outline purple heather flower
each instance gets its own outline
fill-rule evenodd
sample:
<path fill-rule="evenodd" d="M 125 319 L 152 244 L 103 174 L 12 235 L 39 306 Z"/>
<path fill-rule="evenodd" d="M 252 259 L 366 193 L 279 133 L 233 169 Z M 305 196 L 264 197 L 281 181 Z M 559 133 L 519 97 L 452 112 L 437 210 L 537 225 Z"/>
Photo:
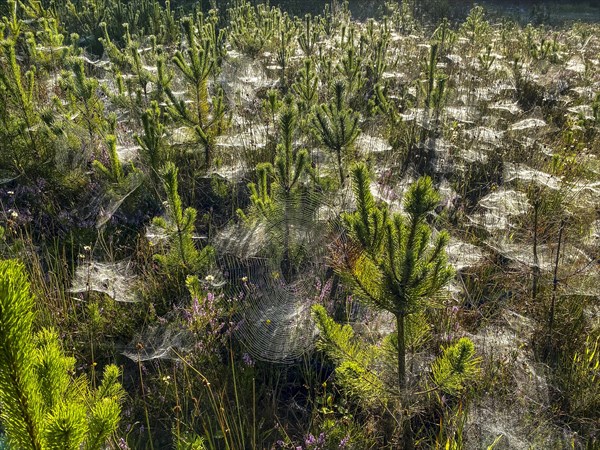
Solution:
<path fill-rule="evenodd" d="M 318 438 L 317 443 L 319 445 L 323 445 L 325 444 L 326 436 L 324 432 L 321 432 Z"/>
<path fill-rule="evenodd" d="M 338 448 L 346 448 L 347 445 L 349 441 L 349 436 L 345 436 L 340 442 Z"/>
<path fill-rule="evenodd" d="M 254 362 L 248 353 L 244 353 L 242 356 L 242 359 L 245 365 L 249 367 L 250 367 L 254 366 Z"/>
<path fill-rule="evenodd" d="M 119 443 L 118 441 L 118 446 L 120 450 L 130 450 L 130 449 L 126 442 L 124 438 L 120 438 Z"/>

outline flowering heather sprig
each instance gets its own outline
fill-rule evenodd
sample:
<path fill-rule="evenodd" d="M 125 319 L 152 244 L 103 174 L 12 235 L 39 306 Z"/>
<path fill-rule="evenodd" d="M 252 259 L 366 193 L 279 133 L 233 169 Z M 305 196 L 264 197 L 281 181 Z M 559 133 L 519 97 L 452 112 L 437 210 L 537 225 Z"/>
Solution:
<path fill-rule="evenodd" d="M 248 353 L 244 353 L 242 356 L 242 359 L 244 363 L 247 367 L 253 367 L 255 363 L 254 362 Z"/>

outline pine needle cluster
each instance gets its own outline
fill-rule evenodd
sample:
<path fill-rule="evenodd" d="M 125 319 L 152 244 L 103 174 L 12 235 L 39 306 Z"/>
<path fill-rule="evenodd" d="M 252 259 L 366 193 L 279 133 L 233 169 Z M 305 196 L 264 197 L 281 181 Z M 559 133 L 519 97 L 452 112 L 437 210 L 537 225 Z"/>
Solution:
<path fill-rule="evenodd" d="M 110 365 L 105 368 L 102 381 L 97 389 L 92 389 L 84 376 L 74 378 L 75 359 L 65 355 L 56 331 L 44 329 L 34 334 L 33 327 L 35 298 L 32 294 L 23 265 L 13 260 L 0 261 L 0 405 L 0 418 L 11 448 L 29 450 L 77 450 L 83 448 L 87 450 L 99 450 L 104 448 L 109 437 L 116 429 L 119 423 L 123 391 L 119 382 L 120 372 L 116 366 Z"/>

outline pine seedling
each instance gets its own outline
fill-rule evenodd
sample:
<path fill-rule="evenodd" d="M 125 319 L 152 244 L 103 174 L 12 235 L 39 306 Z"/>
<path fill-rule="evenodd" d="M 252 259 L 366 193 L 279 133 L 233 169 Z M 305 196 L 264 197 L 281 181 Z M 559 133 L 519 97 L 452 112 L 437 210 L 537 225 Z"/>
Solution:
<path fill-rule="evenodd" d="M 212 247 L 208 246 L 204 247 L 202 251 L 198 251 L 194 242 L 195 223 L 197 212 L 194 208 L 188 207 L 184 211 L 178 189 L 178 169 L 173 163 L 167 163 L 163 172 L 164 187 L 167 195 L 167 206 L 166 217 L 155 217 L 152 223 L 166 232 L 168 249 L 167 254 L 154 254 L 155 258 L 164 269 L 177 272 L 182 270 L 189 274 L 198 272 L 207 267 L 211 260 L 213 252 Z"/>
<path fill-rule="evenodd" d="M 66 46 L 64 42 L 65 37 L 59 26 L 59 22 L 54 18 L 46 18 L 37 14 L 36 18 L 39 22 L 41 30 L 34 33 L 30 32 L 26 34 L 26 40 L 33 65 L 47 72 L 52 72 L 58 67 L 69 57 L 72 47 Z"/>
<path fill-rule="evenodd" d="M 389 43 L 389 35 L 385 35 L 373 42 L 374 49 L 372 56 L 367 67 L 367 76 L 369 80 L 370 86 L 375 86 L 380 82 L 384 74 L 388 69 L 388 58 L 387 58 Z"/>
<path fill-rule="evenodd" d="M 321 104 L 316 110 L 316 114 L 313 120 L 313 130 L 317 138 L 322 144 L 336 155 L 339 173 L 340 185 L 345 185 L 345 173 L 343 165 L 343 158 L 358 136 L 360 132 L 359 125 L 359 116 L 346 105 L 345 97 L 346 87 L 345 82 L 339 81 L 334 84 L 334 98 L 332 102 L 327 104 Z"/>
<path fill-rule="evenodd" d="M 341 325 L 335 322 L 327 313 L 324 307 L 320 305 L 314 305 L 311 310 L 320 334 L 317 343 L 317 349 L 325 352 L 328 357 L 336 363 L 335 373 L 337 381 L 347 391 L 368 405 L 383 401 L 386 397 L 383 382 L 374 369 L 375 364 L 382 351 L 375 346 L 371 347 L 365 345 L 356 337 L 352 328 L 349 324 Z"/>
<path fill-rule="evenodd" d="M 303 29 L 298 37 L 298 43 L 305 56 L 309 58 L 312 57 L 316 47 L 316 42 L 319 40 L 320 32 L 311 14 L 306 14 L 304 20 L 304 27 Z"/>
<path fill-rule="evenodd" d="M 100 24 L 104 34 L 104 38 L 100 40 L 104 47 L 107 54 L 113 65 L 113 70 L 123 73 L 131 74 L 133 76 L 127 79 L 133 90 L 141 92 L 137 97 L 142 97 L 145 105 L 150 101 L 148 87 L 150 83 L 156 83 L 156 78 L 147 67 L 142 59 L 142 55 L 139 42 L 132 38 L 130 31 L 130 27 L 128 23 L 123 24 L 125 31 L 124 39 L 126 44 L 122 50 L 110 39 L 106 24 L 104 22 Z M 135 102 L 131 102 L 130 107 L 133 113 L 137 110 L 140 105 Z M 154 44 L 151 48 L 156 54 L 156 47 Z M 150 60 L 155 55 L 150 55 Z M 152 40 L 155 44 L 156 39 Z"/>
<path fill-rule="evenodd" d="M 93 151 L 97 135 L 103 136 L 109 128 L 109 123 L 105 116 L 104 105 L 98 94 L 99 84 L 95 78 L 86 75 L 82 60 L 77 59 L 71 63 L 71 71 L 64 73 L 63 77 L 60 82 L 61 87 L 65 92 L 71 114 L 78 124 L 86 130 L 88 137 L 87 147 Z"/>
<path fill-rule="evenodd" d="M 235 7 L 229 10 L 231 32 L 230 37 L 233 44 L 239 51 L 253 58 L 259 55 L 271 41 L 276 34 L 276 27 L 279 23 L 281 13 L 276 9 L 262 4 L 254 7 L 245 0 L 240 0 Z"/>
<path fill-rule="evenodd" d="M 268 163 L 260 163 L 256 166 L 257 178 L 257 182 L 247 184 L 250 191 L 250 201 L 254 209 L 253 213 L 258 214 L 263 217 L 269 217 L 274 210 L 274 199 L 272 193 L 271 184 L 269 181 L 269 177 L 272 173 L 273 169 L 272 165 Z M 246 221 L 251 221 L 252 216 L 246 215 L 241 209 L 237 211 L 241 218 Z"/>
<path fill-rule="evenodd" d="M 298 104 L 299 112 L 304 116 L 311 112 L 318 99 L 318 78 L 314 69 L 314 63 L 312 59 L 306 58 L 304 62 L 303 66 L 299 73 L 298 78 L 292 86 L 292 90 L 298 99 Z"/>
<path fill-rule="evenodd" d="M 444 393 L 455 396 L 459 396 L 475 379 L 479 372 L 479 368 L 480 358 L 475 356 L 475 348 L 473 343 L 470 339 L 463 337 L 453 344 L 444 349 L 442 353 L 432 364 L 432 378 L 436 386 Z"/>
<path fill-rule="evenodd" d="M 485 20 L 484 8 L 478 5 L 472 8 L 464 23 L 460 26 L 460 33 L 468 38 L 472 46 L 479 45 L 483 43 L 490 30 L 490 26 L 486 19 Z"/>
<path fill-rule="evenodd" d="M 0 402 L 2 406 L 0 418 L 11 448 L 30 450 L 73 449 L 100 450 L 104 448 L 109 437 L 117 429 L 120 418 L 121 404 L 124 393 L 119 382 L 120 372 L 116 366 L 110 365 L 105 368 L 102 381 L 98 389 L 92 389 L 84 377 L 73 379 L 75 359 L 64 354 L 57 333 L 52 330 L 44 329 L 37 334 L 33 334 L 34 300 L 23 265 L 13 260 L 0 261 Z"/>
<path fill-rule="evenodd" d="M 37 172 L 45 170 L 53 165 L 49 164 L 54 155 L 51 145 L 44 144 L 44 137 L 48 138 L 46 129 L 36 106 L 36 72 L 33 66 L 23 76 L 17 59 L 16 40 L 17 36 L 13 36 L 0 42 L 6 63 L 0 70 L 0 94 L 2 98 L 2 119 L 0 129 L 5 136 L 11 136 L 10 145 L 2 153 L 0 157 L 4 167 L 9 168 L 19 174 L 32 175 Z M 15 29 L 20 30 L 19 21 L 5 19 Z"/>
<path fill-rule="evenodd" d="M 101 162 L 97 160 L 93 160 L 93 166 L 111 183 L 115 185 L 120 185 L 125 181 L 125 176 L 122 165 L 117 150 L 117 140 L 115 135 L 108 135 L 106 141 L 108 148 L 108 153 L 110 164 L 108 168 Z"/>
<path fill-rule="evenodd" d="M 283 273 L 287 278 L 292 272 L 292 238 L 291 231 L 293 223 L 293 218 L 302 206 L 302 201 L 298 195 L 301 189 L 301 181 L 308 175 L 312 177 L 313 173 L 308 153 L 305 149 L 294 149 L 293 140 L 297 129 L 298 113 L 294 105 L 287 105 L 279 117 L 278 130 L 280 141 L 276 148 L 275 164 L 261 163 L 256 166 L 258 182 L 249 184 L 250 198 L 252 205 L 252 212 L 248 216 L 239 210 L 238 214 L 246 221 L 250 221 L 257 216 L 261 219 L 272 220 L 279 225 L 273 231 L 282 233 L 283 267 Z"/>
<path fill-rule="evenodd" d="M 352 170 L 353 187 L 358 211 L 343 216 L 350 233 L 360 252 L 353 260 L 346 259 L 342 272 L 349 280 L 357 294 L 375 306 L 391 313 L 396 317 L 398 340 L 397 352 L 398 358 L 398 382 L 401 389 L 406 388 L 405 321 L 406 317 L 422 310 L 424 302 L 436 295 L 453 276 L 452 268 L 448 265 L 444 249 L 448 241 L 448 235 L 442 231 L 431 243 L 431 229 L 425 219 L 439 201 L 439 196 L 433 189 L 431 180 L 427 177 L 421 178 L 410 187 L 406 194 L 404 202 L 405 215 L 396 214 L 389 218 L 385 209 L 377 206 L 370 191 L 370 180 L 367 167 L 363 164 L 356 164 Z"/>
<path fill-rule="evenodd" d="M 171 117 L 182 122 L 187 126 L 192 128 L 204 148 L 204 167 L 209 169 L 212 165 L 217 137 L 225 132 L 228 126 L 225 116 L 224 92 L 220 88 L 210 100 L 208 88 L 208 79 L 215 67 L 214 52 L 211 39 L 202 33 L 201 39 L 196 38 L 196 33 L 193 20 L 189 18 L 183 21 L 183 26 L 188 46 L 185 54 L 180 51 L 176 52 L 173 61 L 183 76 L 188 86 L 188 93 L 193 102 L 189 105 L 184 100 L 176 98 L 171 89 L 170 84 L 165 72 L 159 73 L 159 78 L 161 85 L 169 100 L 168 111 Z"/>
<path fill-rule="evenodd" d="M 438 27 L 434 32 L 432 38 L 439 46 L 439 50 L 438 53 L 443 56 L 449 53 L 454 45 L 457 39 L 457 34 L 450 27 L 450 23 L 448 19 L 444 18 L 441 23 Z"/>
<path fill-rule="evenodd" d="M 343 78 L 345 80 L 349 96 L 353 96 L 362 89 L 366 81 L 363 68 L 364 66 L 363 59 L 354 44 L 354 30 L 351 29 L 349 40 L 344 47 L 344 55 L 337 67 L 337 71 Z"/>
<path fill-rule="evenodd" d="M 294 29 L 286 24 L 279 34 L 277 50 L 277 62 L 281 68 L 280 85 L 284 93 L 286 93 L 288 89 L 288 81 L 286 75 L 290 57 L 294 49 L 291 45 L 292 45 L 294 34 Z"/>
<path fill-rule="evenodd" d="M 141 136 L 136 134 L 135 139 L 140 148 L 140 157 L 144 166 L 150 171 L 150 178 L 155 188 L 158 188 L 160 181 L 160 168 L 164 167 L 168 159 L 167 143 L 164 140 L 165 127 L 163 122 L 163 118 L 158 103 L 153 101 L 150 107 L 142 115 L 142 121 L 144 133 Z"/>

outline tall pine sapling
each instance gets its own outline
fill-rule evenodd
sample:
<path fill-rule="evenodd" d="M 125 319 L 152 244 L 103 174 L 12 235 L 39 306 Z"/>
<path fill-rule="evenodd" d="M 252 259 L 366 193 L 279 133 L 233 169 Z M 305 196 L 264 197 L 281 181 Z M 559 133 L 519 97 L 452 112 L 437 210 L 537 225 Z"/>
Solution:
<path fill-rule="evenodd" d="M 308 57 L 304 62 L 303 66 L 299 73 L 297 80 L 293 83 L 292 88 L 293 93 L 298 97 L 298 107 L 301 113 L 305 115 L 311 112 L 318 99 L 318 78 L 314 69 L 314 61 Z"/>
<path fill-rule="evenodd" d="M 253 212 L 266 220 L 274 220 L 283 225 L 283 230 L 276 230 L 283 233 L 283 273 L 286 277 L 292 274 L 293 268 L 291 246 L 292 248 L 291 237 L 292 219 L 297 210 L 302 207 L 301 202 L 297 195 L 301 188 L 301 181 L 303 177 L 313 175 L 308 152 L 304 149 L 294 149 L 293 140 L 297 129 L 298 117 L 298 112 L 294 105 L 287 105 L 278 119 L 278 133 L 281 140 L 277 146 L 274 165 L 267 163 L 261 163 L 256 166 L 258 182 L 249 184 Z M 242 211 L 238 212 L 244 219 L 248 220 L 253 216 L 248 217 Z"/>
<path fill-rule="evenodd" d="M 170 87 L 170 80 L 164 77 L 164 70 L 159 70 L 159 79 L 160 89 L 164 91 L 169 101 L 167 112 L 176 120 L 193 129 L 204 150 L 204 168 L 210 168 L 213 162 L 216 138 L 225 132 L 228 126 L 228 122 L 225 116 L 224 92 L 220 89 L 209 99 L 208 79 L 214 71 L 216 63 L 215 59 L 216 51 L 212 47 L 215 41 L 205 34 L 213 31 L 213 27 L 204 27 L 199 30 L 200 38 L 196 37 L 196 30 L 194 21 L 189 18 L 182 22 L 188 47 L 185 53 L 179 51 L 174 54 L 173 61 L 187 84 L 191 103 L 186 103 L 185 99 L 180 99 L 175 96 Z"/>
<path fill-rule="evenodd" d="M 167 196 L 167 212 L 166 217 L 155 217 L 153 223 L 164 231 L 167 236 L 168 251 L 164 254 L 156 254 L 155 259 L 168 271 L 183 271 L 187 273 L 196 273 L 208 266 L 212 258 L 213 250 L 210 246 L 204 247 L 201 251 L 197 250 L 194 241 L 195 224 L 197 212 L 194 208 L 189 207 L 184 210 L 178 191 L 178 170 L 173 163 L 167 163 L 163 173 L 164 186 Z"/>
<path fill-rule="evenodd" d="M 150 107 L 142 115 L 143 135 L 136 134 L 134 137 L 137 143 L 140 147 L 140 158 L 143 164 L 150 174 L 150 179 L 155 190 L 158 189 L 160 182 L 160 171 L 169 159 L 168 146 L 164 139 L 165 127 L 163 121 L 164 119 L 159 106 L 157 102 L 153 101 Z"/>
<path fill-rule="evenodd" d="M 385 207 L 377 206 L 370 191 L 370 182 L 367 166 L 359 164 L 352 169 L 353 187 L 358 210 L 343 217 L 359 252 L 353 259 L 346 258 L 342 274 L 347 276 L 357 294 L 375 306 L 391 313 L 396 317 L 398 339 L 398 383 L 401 389 L 406 387 L 405 319 L 409 315 L 422 310 L 425 301 L 436 295 L 453 276 L 453 271 L 446 261 L 445 248 L 448 241 L 447 233 L 441 232 L 432 240 L 430 227 L 426 221 L 427 216 L 438 203 L 439 197 L 433 188 L 431 180 L 427 177 L 421 178 L 408 189 L 404 202 L 405 215 L 396 214 L 389 218 Z"/>
<path fill-rule="evenodd" d="M 334 86 L 333 94 L 335 99 L 330 103 L 322 104 L 317 108 L 315 117 L 313 119 L 313 129 L 316 136 L 323 145 L 335 153 L 338 166 L 340 183 L 343 187 L 345 183 L 345 175 L 343 165 L 343 158 L 345 154 L 354 142 L 360 133 L 359 124 L 359 116 L 346 104 L 345 95 L 346 87 L 345 83 L 341 81 L 337 81 Z"/>

